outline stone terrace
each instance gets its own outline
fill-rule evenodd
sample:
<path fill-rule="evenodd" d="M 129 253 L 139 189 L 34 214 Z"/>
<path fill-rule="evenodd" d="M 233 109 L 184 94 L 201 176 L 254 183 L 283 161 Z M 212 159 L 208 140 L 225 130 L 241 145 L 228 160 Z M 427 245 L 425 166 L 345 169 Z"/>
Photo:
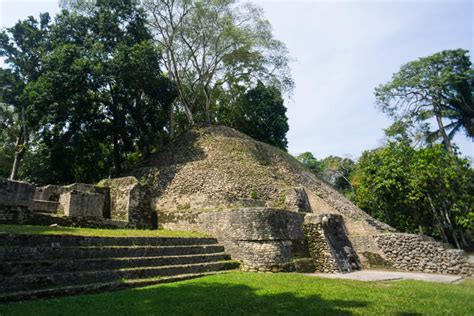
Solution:
<path fill-rule="evenodd" d="M 213 238 L 155 238 L 147 237 L 139 238 L 62 236 L 44 235 L 22 235 L 0 234 L 0 302 L 9 302 L 27 299 L 99 292 L 182 280 L 238 268 L 239 263 L 231 260 L 224 252 L 224 248 Z"/>

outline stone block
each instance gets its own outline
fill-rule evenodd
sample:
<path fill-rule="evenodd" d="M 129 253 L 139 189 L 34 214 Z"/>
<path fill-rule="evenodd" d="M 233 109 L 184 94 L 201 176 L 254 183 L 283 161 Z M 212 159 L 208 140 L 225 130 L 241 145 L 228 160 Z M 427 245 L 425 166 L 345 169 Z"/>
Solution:
<path fill-rule="evenodd" d="M 75 190 L 71 190 L 73 191 L 62 193 L 59 199 L 60 208 L 64 211 L 64 215 L 74 217 L 82 217 L 103 218 L 102 214 L 103 210 L 105 197 L 102 194 L 85 192 Z"/>
<path fill-rule="evenodd" d="M 31 184 L 25 182 L 8 180 L 0 177 L 0 206 L 6 206 L 28 208 L 31 206 L 33 199 L 35 190 L 35 186 Z"/>
<path fill-rule="evenodd" d="M 33 211 L 47 213 L 57 213 L 59 208 L 59 202 L 53 201 L 38 200 L 34 199 L 32 202 L 31 209 Z"/>
<path fill-rule="evenodd" d="M 69 192 L 73 190 L 91 193 L 101 193 L 99 188 L 93 185 L 80 183 L 74 183 L 66 186 L 48 185 L 41 187 L 36 188 L 34 198 L 35 200 L 54 201 L 59 201 L 59 198 L 62 193 Z"/>
<path fill-rule="evenodd" d="M 202 231 L 202 224 L 200 218 L 202 212 L 196 211 L 166 211 L 168 212 L 159 211 L 157 214 L 157 219 L 158 225 L 160 229 L 174 230 L 189 231 Z"/>
<path fill-rule="evenodd" d="M 35 209 L 41 211 L 47 208 L 46 211 L 56 213 L 52 210 L 54 203 L 40 202 L 38 201 L 43 201 L 58 202 L 61 194 L 73 191 L 74 190 L 82 192 L 91 193 L 96 193 L 104 195 L 104 203 L 102 213 L 103 218 L 110 218 L 109 193 L 108 188 L 100 187 L 94 185 L 79 183 L 75 183 L 66 186 L 50 185 L 36 188 L 34 199 L 39 202 L 34 202 L 36 207 L 39 209 Z M 61 211 L 61 207 L 57 210 Z"/>
<path fill-rule="evenodd" d="M 352 244 L 347 235 L 342 216 L 337 214 L 324 214 L 320 215 L 306 214 L 305 219 L 304 228 L 309 247 L 310 254 L 313 259 L 316 270 L 320 272 L 330 273 L 341 272 L 349 272 L 360 269 L 360 261 L 357 254 L 354 250 Z"/>
<path fill-rule="evenodd" d="M 48 185 L 41 187 L 37 187 L 35 191 L 34 198 L 35 200 L 50 201 L 59 201 L 59 197 L 62 193 L 67 191 L 62 186 L 54 185 Z"/>
<path fill-rule="evenodd" d="M 140 228 L 156 228 L 156 214 L 152 209 L 152 202 L 150 188 L 146 185 L 142 184 L 134 177 L 130 177 L 103 180 L 101 184 L 109 189 L 110 199 L 110 218 L 113 220 L 127 221 L 130 226 Z"/>
<path fill-rule="evenodd" d="M 304 188 L 302 187 L 296 187 L 291 189 L 288 193 L 285 198 L 285 206 L 287 209 L 296 211 L 301 212 L 311 212 L 312 210 L 311 205 L 309 201 L 308 196 Z"/>

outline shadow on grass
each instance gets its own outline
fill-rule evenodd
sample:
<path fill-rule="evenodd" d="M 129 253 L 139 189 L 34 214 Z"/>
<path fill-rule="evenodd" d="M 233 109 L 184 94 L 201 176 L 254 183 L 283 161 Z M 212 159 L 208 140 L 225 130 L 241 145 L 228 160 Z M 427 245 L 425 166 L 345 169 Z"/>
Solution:
<path fill-rule="evenodd" d="M 245 285 L 210 283 L 201 283 L 199 284 L 183 284 L 178 287 L 168 288 L 163 287 L 148 289 L 135 289 L 132 293 L 139 293 L 140 299 L 136 305 L 138 313 L 177 314 L 198 314 L 207 315 L 211 314 L 234 315 L 277 314 L 302 314 L 306 315 L 325 314 L 352 314 L 346 308 L 360 308 L 368 306 L 368 302 L 345 300 L 325 300 L 317 295 L 298 296 L 291 292 L 281 293 L 271 293 L 263 289 L 256 289 Z"/>
<path fill-rule="evenodd" d="M 201 283 L 197 284 L 189 283 L 135 289 L 98 295 L 89 295 L 77 297 L 70 297 L 40 301 L 34 301 L 17 304 L 0 305 L 0 315 L 276 315 L 322 315 L 348 315 L 352 314 L 347 308 L 363 308 L 368 306 L 368 302 L 339 299 L 335 300 L 324 300 L 319 295 L 299 296 L 292 293 L 269 293 L 264 289 L 256 289 L 245 285 L 212 283 Z"/>
<path fill-rule="evenodd" d="M 139 288 L 107 293 L 43 300 L 36 300 L 10 304 L 0 304 L 0 315 L 125 315 L 129 316 L 134 315 L 349 315 L 353 314 L 372 315 L 390 314 L 402 316 L 428 314 L 467 314 L 469 303 L 465 308 L 459 307 L 466 300 L 462 294 L 466 292 L 463 288 L 450 290 L 445 286 L 438 286 L 447 290 L 440 292 L 432 284 L 416 283 L 397 283 L 400 287 L 381 288 L 374 285 L 356 282 L 327 280 L 304 277 L 300 275 L 279 275 L 233 273 L 143 288 Z M 443 301 L 445 295 L 451 298 Z M 416 295 L 407 289 L 413 289 Z"/>

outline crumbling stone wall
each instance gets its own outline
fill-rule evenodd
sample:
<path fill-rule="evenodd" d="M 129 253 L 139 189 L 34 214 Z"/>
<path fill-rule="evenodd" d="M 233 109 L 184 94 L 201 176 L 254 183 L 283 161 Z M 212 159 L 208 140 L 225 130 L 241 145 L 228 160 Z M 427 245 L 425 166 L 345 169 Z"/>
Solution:
<path fill-rule="evenodd" d="M 110 218 L 109 189 L 105 187 L 99 187 L 94 185 L 79 183 L 75 183 L 67 186 L 49 185 L 36 188 L 33 201 L 32 210 L 42 212 L 64 214 L 65 206 L 59 203 L 62 195 L 74 191 L 81 192 L 85 195 L 90 194 L 98 194 L 104 197 L 101 206 L 95 204 L 91 204 L 90 207 L 99 207 L 101 208 L 89 211 L 85 211 L 89 213 L 93 211 L 95 217 Z M 63 201 L 65 201 L 66 197 L 62 197 Z M 76 214 L 73 216 L 81 216 L 80 214 Z M 76 197 L 77 202 L 74 203 L 79 203 Z M 79 202 L 84 204 L 85 202 Z M 89 214 L 85 216 L 91 216 Z"/>
<path fill-rule="evenodd" d="M 77 183 L 66 186 L 59 186 L 51 185 L 37 188 L 33 185 L 27 183 L 0 178 L 0 223 L 45 225 L 56 224 L 67 226 L 98 227 L 120 227 L 153 228 L 156 223 L 148 203 L 149 199 L 146 190 L 139 186 L 136 191 L 133 185 L 129 193 L 132 198 L 128 203 L 126 211 L 130 211 L 127 215 L 127 220 L 120 220 L 110 219 L 109 188 Z"/>
<path fill-rule="evenodd" d="M 160 229 L 174 230 L 189 231 L 203 231 L 200 215 L 204 212 L 196 211 L 158 211 L 157 214 L 157 222 Z"/>
<path fill-rule="evenodd" d="M 54 201 L 36 200 L 37 199 L 33 200 L 30 209 L 36 212 L 38 212 L 56 214 L 61 214 L 62 212 L 60 208 L 60 205 L 58 201 Z"/>
<path fill-rule="evenodd" d="M 32 202 L 35 190 L 34 185 L 29 184 L 25 182 L 17 181 L 13 181 L 1 178 L 0 179 L 0 206 L 6 207 L 25 208 L 29 208 Z"/>
<path fill-rule="evenodd" d="M 474 275 L 474 265 L 468 261 L 468 257 L 463 250 L 451 249 L 444 244 L 435 241 L 428 237 L 420 235 L 400 233 L 388 233 L 369 236 L 352 236 L 351 239 L 357 252 L 361 258 L 363 268 L 377 268 L 434 273 Z"/>
<path fill-rule="evenodd" d="M 453 249 L 448 249 L 442 244 L 434 241 L 425 236 L 410 234 L 392 233 L 390 234 L 384 234 L 373 236 L 374 241 L 381 250 L 388 261 L 392 264 L 394 268 L 401 270 L 454 274 L 467 274 L 472 275 L 474 271 L 474 266 L 468 262 L 468 258 L 463 250 Z"/>
<path fill-rule="evenodd" d="M 32 202 L 35 188 L 33 185 L 24 182 L 7 180 L 7 179 L 0 178 L 0 223 L 14 223 L 23 221 L 28 215 L 29 208 Z"/>
<path fill-rule="evenodd" d="M 335 214 L 320 215 L 264 208 L 246 208 L 237 210 L 197 212 L 199 211 L 163 212 L 158 212 L 159 227 L 171 229 L 202 231 L 215 235 L 224 246 L 226 250 L 234 258 L 242 261 L 241 269 L 249 271 L 278 271 L 291 270 L 303 265 L 306 272 L 312 272 L 316 270 L 324 272 L 345 272 L 360 269 L 360 264 L 344 229 L 343 217 Z"/>
<path fill-rule="evenodd" d="M 308 222 L 304 224 L 305 231 L 308 241 L 309 253 L 313 260 L 315 268 L 315 271 L 326 273 L 335 273 L 339 272 L 339 269 L 335 259 L 332 254 L 329 246 L 325 239 L 324 232 L 320 223 L 314 223 Z"/>
<path fill-rule="evenodd" d="M 42 187 L 38 187 L 35 189 L 34 200 L 51 201 L 59 201 L 60 194 L 64 192 L 65 192 L 64 187 L 56 185 L 47 185 Z"/>
<path fill-rule="evenodd" d="M 302 187 L 296 187 L 291 189 L 290 189 L 288 193 L 285 198 L 285 207 L 287 210 L 291 210 L 301 212 L 311 212 L 312 210 L 310 202 L 308 198 L 308 196 L 304 188 Z"/>
<path fill-rule="evenodd" d="M 342 216 L 334 214 L 311 215 L 306 215 L 304 226 L 306 237 L 308 241 L 309 251 L 312 258 L 313 258 L 316 271 L 328 273 L 347 272 L 360 269 L 360 263 L 357 255 L 353 248 L 351 243 L 347 236 Z"/>
<path fill-rule="evenodd" d="M 59 200 L 60 207 L 63 211 L 65 216 L 78 217 L 84 217 L 103 218 L 103 210 L 105 198 L 102 194 L 86 192 L 76 190 L 72 190 L 61 194 Z"/>
<path fill-rule="evenodd" d="M 102 185 L 109 188 L 110 196 L 110 219 L 115 220 L 128 221 L 129 225 L 139 228 L 156 228 L 156 213 L 152 209 L 152 202 L 150 189 L 147 185 L 143 185 L 134 177 L 124 177 L 122 178 L 110 179 L 102 182 Z"/>
<path fill-rule="evenodd" d="M 204 212 L 200 214 L 200 220 L 205 231 L 214 235 L 223 243 L 226 250 L 233 258 L 242 261 L 242 269 L 249 271 L 279 271 L 291 269 L 291 259 L 295 258 L 297 245 L 304 241 L 303 223 L 305 214 L 294 212 L 264 208 L 247 208 L 238 210 L 215 212 Z"/>

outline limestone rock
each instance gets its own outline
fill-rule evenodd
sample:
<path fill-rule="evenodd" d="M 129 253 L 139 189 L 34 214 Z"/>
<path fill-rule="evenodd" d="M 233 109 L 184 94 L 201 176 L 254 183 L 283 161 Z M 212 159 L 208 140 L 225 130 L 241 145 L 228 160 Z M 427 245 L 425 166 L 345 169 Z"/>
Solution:
<path fill-rule="evenodd" d="M 296 187 L 291 189 L 290 189 L 289 193 L 286 195 L 285 200 L 285 204 L 286 208 L 290 210 L 294 210 L 300 212 L 311 212 L 312 210 L 308 197 L 307 193 L 303 187 Z"/>

